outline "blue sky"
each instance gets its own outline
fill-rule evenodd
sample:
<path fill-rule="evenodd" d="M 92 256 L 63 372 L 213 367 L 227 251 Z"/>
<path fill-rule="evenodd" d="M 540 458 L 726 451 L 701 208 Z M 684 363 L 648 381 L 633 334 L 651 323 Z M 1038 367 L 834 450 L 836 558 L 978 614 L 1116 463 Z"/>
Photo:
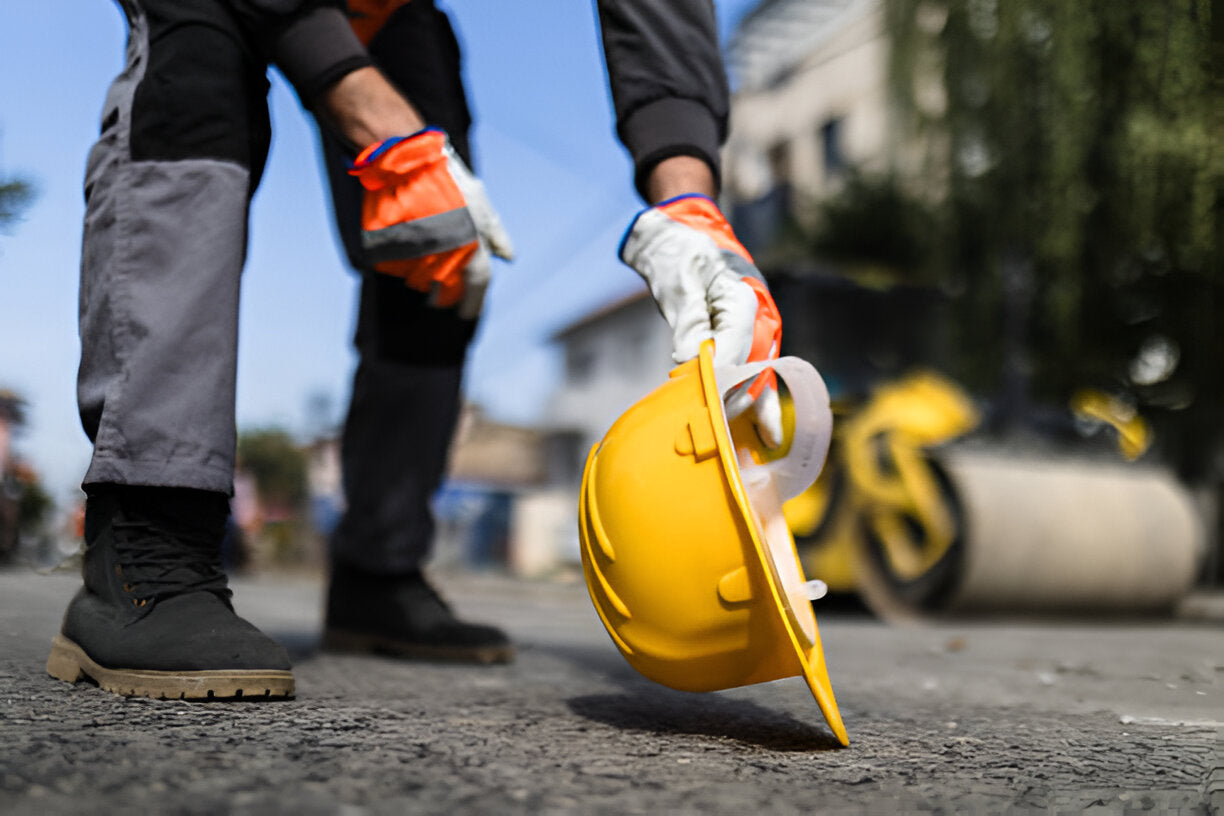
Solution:
<path fill-rule="evenodd" d="M 615 256 L 616 244 L 640 203 L 631 188 L 629 159 L 616 141 L 592 2 L 573 0 L 448 0 L 466 55 L 465 73 L 476 119 L 474 142 L 477 168 L 515 241 L 519 259 L 497 268 L 466 378 L 467 395 L 503 422 L 530 423 L 540 418 L 558 375 L 557 358 L 547 338 L 574 319 L 642 284 Z M 37 3 L 5 3 L 0 11 L 0 175 L 21 175 L 37 183 L 39 199 L 11 235 L 0 234 L 0 388 L 15 388 L 31 402 L 30 423 L 17 448 L 38 467 L 57 499 L 71 496 L 88 462 L 89 449 L 75 412 L 75 377 L 79 348 L 76 319 L 83 168 L 107 86 L 121 66 L 126 29 L 118 6 L 107 0 L 41 0 Z M 337 252 L 312 126 L 275 69 L 269 98 L 275 135 L 267 169 L 252 209 L 250 250 L 244 276 L 237 408 L 239 427 L 279 424 L 299 432 L 308 422 L 306 406 L 310 394 L 328 393 L 337 419 L 346 401 L 354 359 L 350 344 L 356 282 Z M 755 0 L 730 0 L 717 4 L 724 38 Z"/>

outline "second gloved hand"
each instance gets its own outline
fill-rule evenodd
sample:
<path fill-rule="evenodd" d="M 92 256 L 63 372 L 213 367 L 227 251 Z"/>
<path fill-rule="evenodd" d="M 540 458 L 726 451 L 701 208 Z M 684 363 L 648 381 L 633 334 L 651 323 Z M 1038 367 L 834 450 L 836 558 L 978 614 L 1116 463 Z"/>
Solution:
<path fill-rule="evenodd" d="M 702 340 L 714 338 L 716 364 L 725 366 L 779 357 L 782 321 L 769 290 L 746 249 L 739 243 L 714 201 L 702 195 L 688 195 L 671 199 L 638 214 L 620 248 L 620 258 L 644 278 L 672 332 L 674 361 L 679 363 L 696 357 Z M 769 447 L 778 447 L 784 434 L 774 372 L 767 371 L 732 391 L 726 400 L 729 419 L 752 407 L 758 434 Z"/>
<path fill-rule="evenodd" d="M 512 244 L 480 181 L 469 170 L 450 145 L 444 131 L 428 128 L 407 137 L 388 139 L 367 148 L 357 158 L 350 173 L 358 178 L 366 191 L 362 211 L 362 242 L 367 257 L 377 271 L 405 278 L 407 286 L 430 294 L 430 304 L 439 307 L 458 307 L 461 316 L 473 318 L 479 313 L 491 275 L 490 253 L 509 261 L 513 255 Z"/>

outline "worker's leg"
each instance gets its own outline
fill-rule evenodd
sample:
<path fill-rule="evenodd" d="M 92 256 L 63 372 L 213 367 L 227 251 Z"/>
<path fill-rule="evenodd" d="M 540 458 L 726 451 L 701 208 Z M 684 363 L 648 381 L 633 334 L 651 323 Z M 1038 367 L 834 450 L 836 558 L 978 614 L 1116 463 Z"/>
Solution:
<path fill-rule="evenodd" d="M 117 693 L 168 697 L 287 696 L 294 686 L 285 651 L 233 613 L 220 558 L 235 455 L 234 396 L 239 281 L 245 253 L 248 204 L 266 155 L 269 135 L 264 62 L 221 3 L 210 0 L 125 0 L 130 25 L 126 66 L 107 94 L 100 137 L 88 159 L 81 291 L 79 401 L 83 426 L 96 447 L 85 481 L 87 500 L 84 586 L 71 603 L 47 666 L 52 675 L 72 682 L 86 675 Z"/>
<path fill-rule="evenodd" d="M 459 411 L 463 355 L 473 328 L 472 321 L 459 320 L 454 309 L 443 310 L 426 307 L 424 294 L 407 288 L 401 279 L 367 272 L 363 277 L 356 344 L 360 356 L 342 439 L 342 474 L 346 495 L 346 511 L 334 534 L 332 556 L 336 562 L 370 571 L 401 573 L 419 569 L 428 557 L 435 532 L 430 502 L 443 477 Z"/>
<path fill-rule="evenodd" d="M 96 449 L 84 482 L 187 487 L 230 493 L 235 449 L 234 401 L 239 283 L 245 255 L 248 203 L 264 161 L 269 137 L 264 64 L 227 18 L 223 3 L 143 1 L 126 4 L 133 11 L 126 68 L 112 86 L 106 102 L 101 136 L 90 154 L 86 179 L 87 207 L 83 246 L 81 298 L 82 355 L 78 391 L 82 422 Z"/>
<path fill-rule="evenodd" d="M 340 648 L 370 648 L 420 656 L 491 661 L 508 659 L 512 650 L 498 630 L 457 622 L 424 581 L 420 571 L 431 550 L 435 526 L 429 502 L 442 479 L 458 415 L 463 364 L 476 321 L 460 319 L 455 309 L 430 309 L 425 295 L 405 287 L 403 280 L 369 271 L 359 248 L 361 187 L 345 173 L 346 151 L 325 137 L 337 221 L 351 261 L 363 274 L 356 344 L 360 357 L 342 441 L 342 470 L 348 508 L 332 539 L 333 576 L 329 594 L 327 644 Z M 446 17 L 429 3 L 416 0 L 400 8 L 369 45 L 376 64 L 413 102 L 429 124 L 446 129 L 457 151 L 467 159 L 470 118 L 460 77 L 458 47 Z"/>

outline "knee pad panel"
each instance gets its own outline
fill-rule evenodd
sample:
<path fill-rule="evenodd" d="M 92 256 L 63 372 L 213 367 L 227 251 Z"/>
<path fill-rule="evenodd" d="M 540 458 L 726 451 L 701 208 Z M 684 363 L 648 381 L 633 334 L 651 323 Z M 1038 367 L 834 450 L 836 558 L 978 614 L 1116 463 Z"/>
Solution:
<path fill-rule="evenodd" d="M 181 6 L 176 12 L 158 15 L 158 9 L 149 8 L 149 60 L 133 101 L 130 147 L 132 160 L 171 160 L 209 158 L 234 162 L 250 170 L 254 181 L 262 170 L 271 138 L 266 102 L 268 85 L 265 61 L 232 21 L 213 13 L 210 18 L 199 14 L 184 20 L 185 10 Z"/>

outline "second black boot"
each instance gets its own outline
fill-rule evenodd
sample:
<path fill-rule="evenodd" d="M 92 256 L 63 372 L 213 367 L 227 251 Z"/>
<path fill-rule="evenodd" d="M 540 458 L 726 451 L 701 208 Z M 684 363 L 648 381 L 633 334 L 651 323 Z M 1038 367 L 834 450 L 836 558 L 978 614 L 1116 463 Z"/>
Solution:
<path fill-rule="evenodd" d="M 229 510 L 224 494 L 188 489 L 105 485 L 91 487 L 86 507 L 84 585 L 69 604 L 60 633 L 54 639 L 46 670 L 54 677 L 71 683 L 88 679 L 118 695 L 176 699 L 281 699 L 293 696 L 295 684 L 286 650 L 234 612 L 220 558 L 220 547 Z"/>
<path fill-rule="evenodd" d="M 328 595 L 323 647 L 332 651 L 363 652 L 426 660 L 483 663 L 505 663 L 513 659 L 513 645 L 502 631 L 492 626 L 468 623 L 460 620 L 419 571 L 398 575 L 377 575 L 338 564 L 333 567 Z"/>

